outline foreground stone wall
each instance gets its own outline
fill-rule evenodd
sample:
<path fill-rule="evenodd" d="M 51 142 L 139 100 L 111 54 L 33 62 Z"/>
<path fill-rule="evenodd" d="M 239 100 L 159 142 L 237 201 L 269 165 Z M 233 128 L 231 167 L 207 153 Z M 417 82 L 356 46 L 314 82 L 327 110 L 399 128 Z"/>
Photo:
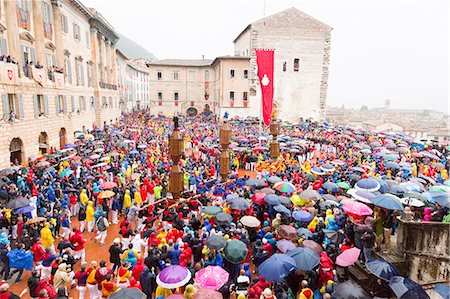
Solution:
<path fill-rule="evenodd" d="M 407 222 L 400 220 L 398 230 L 396 254 L 401 255 L 406 255 L 408 262 L 408 276 L 415 281 L 423 285 L 449 281 L 450 277 L 450 223 L 424 222 Z"/>

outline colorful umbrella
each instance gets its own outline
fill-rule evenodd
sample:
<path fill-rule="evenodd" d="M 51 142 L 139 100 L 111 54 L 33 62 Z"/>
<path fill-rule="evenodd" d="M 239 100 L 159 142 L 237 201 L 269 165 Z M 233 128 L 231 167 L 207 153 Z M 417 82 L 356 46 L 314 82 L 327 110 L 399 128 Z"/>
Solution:
<path fill-rule="evenodd" d="M 103 199 L 110 198 L 114 196 L 115 194 L 114 192 L 109 190 L 106 190 L 99 193 L 98 198 Z"/>
<path fill-rule="evenodd" d="M 350 188 L 350 186 L 345 182 L 337 182 L 336 185 L 341 188 L 345 190 L 351 189 Z"/>
<path fill-rule="evenodd" d="M 100 186 L 101 189 L 114 189 L 112 188 L 117 187 L 117 184 L 114 182 L 108 181 L 103 182 Z"/>
<path fill-rule="evenodd" d="M 310 249 L 305 247 L 299 247 L 295 249 L 287 252 L 286 254 L 294 259 L 296 264 L 296 268 L 300 270 L 308 271 L 312 270 L 318 266 L 320 262 L 319 255 Z"/>
<path fill-rule="evenodd" d="M 343 205 L 343 209 L 347 214 L 361 216 L 366 216 L 371 215 L 373 214 L 373 210 L 371 208 L 364 204 L 359 202 L 351 202 Z"/>
<path fill-rule="evenodd" d="M 206 215 L 209 215 L 214 216 L 222 212 L 222 208 L 221 208 L 217 206 L 207 206 L 202 208 L 202 213 Z"/>
<path fill-rule="evenodd" d="M 252 202 L 258 205 L 262 205 L 266 203 L 264 199 L 267 195 L 266 193 L 258 192 L 251 197 Z M 228 200 L 228 195 L 227 198 Z"/>
<path fill-rule="evenodd" d="M 258 227 L 260 224 L 260 222 L 256 217 L 252 216 L 243 216 L 240 220 L 240 221 L 244 226 L 249 227 L 253 227 L 251 228 Z"/>
<path fill-rule="evenodd" d="M 371 273 L 377 277 L 386 281 L 388 281 L 394 276 L 400 275 L 399 274 L 399 272 L 394 266 L 384 260 L 376 259 L 366 262 L 366 267 Z"/>
<path fill-rule="evenodd" d="M 379 195 L 374 197 L 370 199 L 373 204 L 380 207 L 391 210 L 396 210 L 401 211 L 405 210 L 402 204 L 396 196 L 391 194 L 382 194 L 384 195 Z"/>
<path fill-rule="evenodd" d="M 201 288 L 194 293 L 194 299 L 223 299 L 223 297 L 221 293 L 216 291 L 204 288 Z"/>
<path fill-rule="evenodd" d="M 380 189 L 380 185 L 375 179 L 371 178 L 366 178 L 368 179 L 362 179 L 358 181 L 355 185 L 355 187 L 357 190 L 370 192 L 374 192 Z"/>
<path fill-rule="evenodd" d="M 218 266 L 208 266 L 204 268 L 197 272 L 195 282 L 200 288 L 205 288 L 213 290 L 219 290 L 222 286 L 226 284 L 229 278 L 229 273 L 220 267 Z"/>
<path fill-rule="evenodd" d="M 222 236 L 218 235 L 211 235 L 206 241 L 206 245 L 211 249 L 217 250 L 225 247 L 227 243 L 226 239 Z"/>
<path fill-rule="evenodd" d="M 354 247 L 344 251 L 344 252 L 337 256 L 336 260 L 336 264 L 342 267 L 347 267 L 354 264 L 358 259 L 361 251 L 359 248 Z"/>
<path fill-rule="evenodd" d="M 280 192 L 287 193 L 291 193 L 295 191 L 296 191 L 296 189 L 294 185 L 288 182 L 286 182 L 282 181 L 284 182 L 279 182 L 274 184 L 273 188 L 278 191 Z"/>
<path fill-rule="evenodd" d="M 281 238 L 290 239 L 288 240 L 296 239 L 298 238 L 298 234 L 296 230 L 293 226 L 285 225 L 281 225 L 278 229 L 278 234 Z"/>
<path fill-rule="evenodd" d="M 248 250 L 245 244 L 241 241 L 234 239 L 229 241 L 228 241 L 224 249 L 225 258 L 229 261 L 234 264 L 237 264 L 245 260 L 246 256 L 247 256 Z"/>
<path fill-rule="evenodd" d="M 171 289 L 177 288 L 183 286 L 188 283 L 191 278 L 191 272 L 187 268 L 177 265 L 172 265 L 163 269 L 157 276 L 156 281 L 158 285 L 164 288 Z"/>
<path fill-rule="evenodd" d="M 291 196 L 290 201 L 294 204 L 300 206 L 304 206 L 306 204 L 307 200 L 305 199 L 299 198 L 301 197 L 297 194 L 295 194 Z"/>
<path fill-rule="evenodd" d="M 281 239 L 276 242 L 276 246 L 282 253 L 286 253 L 287 251 L 295 249 L 297 246 L 293 243 L 290 241 L 285 239 Z"/>
<path fill-rule="evenodd" d="M 292 214 L 293 218 L 297 220 L 297 221 L 304 222 L 309 222 L 311 221 L 313 217 L 309 212 L 302 210 L 298 211 L 296 211 Z"/>
<path fill-rule="evenodd" d="M 323 249 L 321 245 L 314 241 L 310 240 L 304 240 L 300 245 L 305 248 L 307 248 L 313 251 L 314 253 L 319 254 L 323 251 Z"/>
<path fill-rule="evenodd" d="M 292 271 L 296 268 L 296 264 L 295 260 L 291 257 L 287 255 L 283 254 L 275 254 L 258 266 L 258 274 L 265 279 L 273 283 L 278 282 L 288 275 Z"/>
<path fill-rule="evenodd" d="M 430 299 L 429 295 L 425 292 L 421 286 L 410 279 L 400 276 L 392 276 L 389 281 L 389 286 L 395 294 L 399 299 Z"/>

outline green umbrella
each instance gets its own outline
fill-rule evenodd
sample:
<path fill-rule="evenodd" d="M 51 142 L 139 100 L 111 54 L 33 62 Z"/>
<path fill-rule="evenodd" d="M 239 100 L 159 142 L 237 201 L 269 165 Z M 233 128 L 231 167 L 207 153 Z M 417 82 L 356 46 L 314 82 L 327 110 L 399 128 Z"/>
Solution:
<path fill-rule="evenodd" d="M 351 189 L 350 188 L 350 186 L 345 182 L 337 182 L 336 185 L 341 188 L 347 190 Z"/>
<path fill-rule="evenodd" d="M 395 161 L 398 159 L 396 157 L 388 155 L 387 154 L 384 158 L 385 161 Z"/>
<path fill-rule="evenodd" d="M 118 142 L 116 145 L 120 147 L 127 147 L 127 144 L 123 142 Z"/>
<path fill-rule="evenodd" d="M 245 244 L 241 241 L 233 239 L 235 240 L 232 240 L 228 241 L 224 249 L 225 258 L 232 263 L 237 264 L 245 260 L 245 259 L 247 255 L 248 251 Z"/>
<path fill-rule="evenodd" d="M 447 191 L 447 187 L 439 185 L 434 185 L 436 186 L 430 186 L 429 189 L 430 192 L 441 192 L 446 193 Z"/>
<path fill-rule="evenodd" d="M 207 207 L 203 207 L 202 212 L 204 214 L 214 216 L 222 212 L 222 208 L 221 208 L 217 206 L 205 206 Z"/>
<path fill-rule="evenodd" d="M 450 186 L 450 180 L 448 180 L 443 183 L 445 184 L 443 185 Z"/>

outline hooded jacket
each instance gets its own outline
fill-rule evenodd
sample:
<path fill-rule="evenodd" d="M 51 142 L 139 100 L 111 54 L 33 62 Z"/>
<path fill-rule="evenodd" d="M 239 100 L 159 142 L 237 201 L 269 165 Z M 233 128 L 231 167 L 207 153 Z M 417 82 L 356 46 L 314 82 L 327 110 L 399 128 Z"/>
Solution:
<path fill-rule="evenodd" d="M 144 268 L 140 275 L 140 279 L 142 290 L 147 296 L 147 298 L 152 298 L 151 294 L 155 291 L 156 287 L 156 276 L 152 273 L 150 271 L 148 267 L 144 267 Z"/>
<path fill-rule="evenodd" d="M 55 289 L 64 288 L 66 284 L 70 282 L 70 278 L 67 272 L 67 266 L 65 263 L 61 263 L 58 267 L 58 269 L 55 274 L 54 276 L 53 283 Z"/>
<path fill-rule="evenodd" d="M 136 265 L 133 267 L 132 272 L 132 276 L 133 276 L 135 280 L 139 281 L 140 279 L 140 275 L 145 267 L 144 262 L 143 264 L 142 258 L 138 258 L 137 261 Z"/>
<path fill-rule="evenodd" d="M 51 232 L 49 223 L 45 223 L 44 227 L 41 229 L 40 234 L 40 235 L 42 239 L 42 246 L 45 248 L 50 246 L 54 244 L 54 239 Z"/>
<path fill-rule="evenodd" d="M 123 207 L 126 208 L 130 207 L 132 204 L 132 202 L 130 192 L 129 190 L 126 190 L 124 197 Z"/>
<path fill-rule="evenodd" d="M 95 220 L 94 215 L 95 211 L 93 207 L 93 203 L 92 201 L 88 201 L 88 204 L 86 210 L 86 221 L 93 221 Z"/>
<path fill-rule="evenodd" d="M 82 189 L 82 190 L 79 196 L 79 199 L 82 204 L 85 205 L 88 203 L 89 199 L 86 192 L 86 189 Z"/>

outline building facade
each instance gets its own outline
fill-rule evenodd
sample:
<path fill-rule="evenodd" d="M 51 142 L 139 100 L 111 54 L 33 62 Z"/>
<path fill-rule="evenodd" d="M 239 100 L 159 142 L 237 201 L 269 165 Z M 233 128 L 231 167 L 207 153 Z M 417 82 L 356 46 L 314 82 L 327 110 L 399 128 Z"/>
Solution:
<path fill-rule="evenodd" d="M 257 74 L 256 54 L 254 50 L 258 48 L 274 49 L 274 103 L 279 115 L 285 120 L 296 122 L 301 118 L 309 118 L 324 120 L 326 112 L 326 102 L 331 39 L 331 27 L 304 13 L 295 8 L 291 8 L 249 24 L 234 41 L 235 55 L 249 57 L 250 63 L 249 78 L 250 82 L 249 109 L 241 111 L 251 116 L 260 115 L 261 107 L 261 91 Z"/>
<path fill-rule="evenodd" d="M 39 1 L 23 0 L 18 1 L 2 0 L 0 4 L 0 49 L 2 54 L 0 64 L 0 92 L 2 99 L 2 118 L 0 122 L 0 167 L 8 167 L 13 160 L 25 164 L 29 156 L 42 152 L 48 152 L 51 147 L 60 148 L 73 140 L 73 133 L 78 130 L 92 129 L 93 126 L 102 126 L 115 120 L 120 114 L 118 104 L 118 92 L 115 86 L 115 58 L 111 53 L 118 36 L 112 27 L 95 11 L 87 8 L 77 0 L 43 0 Z M 112 104 L 108 108 L 100 104 L 107 101 Z"/>
<path fill-rule="evenodd" d="M 150 100 L 153 111 L 167 114 L 178 113 L 196 113 L 208 108 L 222 118 L 226 111 L 231 116 L 261 116 L 261 91 L 256 69 L 256 48 L 275 48 L 274 69 L 274 102 L 279 115 L 285 120 L 296 122 L 301 118 L 325 119 L 329 60 L 331 27 L 294 8 L 291 8 L 248 25 L 234 41 L 235 55 L 218 57 L 212 61 L 207 59 L 195 60 L 167 59 L 148 63 L 150 75 Z"/>

